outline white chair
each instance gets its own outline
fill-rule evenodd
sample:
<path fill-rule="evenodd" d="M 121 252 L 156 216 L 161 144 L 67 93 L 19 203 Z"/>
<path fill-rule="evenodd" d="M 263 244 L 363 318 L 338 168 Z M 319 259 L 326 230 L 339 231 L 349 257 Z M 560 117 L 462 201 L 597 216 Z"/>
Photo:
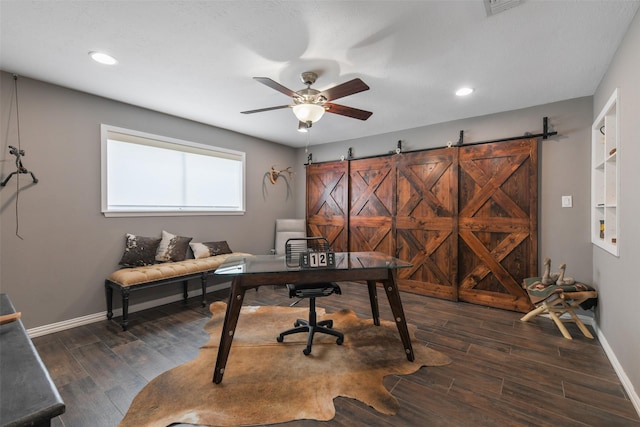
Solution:
<path fill-rule="evenodd" d="M 306 223 L 304 219 L 276 219 L 275 240 L 275 245 L 273 250 L 272 248 L 272 253 L 279 255 L 285 255 L 285 245 L 287 240 L 291 238 L 302 238 L 307 237 L 306 230 Z"/>

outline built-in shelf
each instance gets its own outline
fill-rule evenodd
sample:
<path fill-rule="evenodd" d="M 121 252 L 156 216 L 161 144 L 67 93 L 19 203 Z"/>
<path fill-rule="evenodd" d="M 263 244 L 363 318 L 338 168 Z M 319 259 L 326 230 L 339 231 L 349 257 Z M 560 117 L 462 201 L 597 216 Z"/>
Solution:
<path fill-rule="evenodd" d="M 618 160 L 620 155 L 619 126 L 619 96 L 618 89 L 616 89 L 593 124 L 592 129 L 592 157 L 591 180 L 591 242 L 618 257 L 619 253 L 619 240 L 620 236 L 619 219 L 619 164 Z"/>

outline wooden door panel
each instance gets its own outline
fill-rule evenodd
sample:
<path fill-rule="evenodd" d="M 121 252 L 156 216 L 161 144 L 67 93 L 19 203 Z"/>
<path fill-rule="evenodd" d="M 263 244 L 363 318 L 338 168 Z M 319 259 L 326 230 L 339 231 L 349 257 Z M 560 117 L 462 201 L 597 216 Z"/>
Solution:
<path fill-rule="evenodd" d="M 307 200 L 306 204 L 307 232 L 309 236 L 321 236 L 327 238 L 333 250 L 339 252 L 348 250 L 348 212 L 347 207 L 348 193 L 348 162 L 333 162 L 327 163 L 306 165 L 306 188 Z"/>
<path fill-rule="evenodd" d="M 460 168 L 459 176 L 458 266 L 459 290 L 458 295 L 461 300 L 479 304 L 526 312 L 531 308 L 531 304 L 521 285 L 523 279 L 537 273 L 537 139 L 525 139 L 523 140 L 485 144 L 460 148 L 459 161 Z"/>
<path fill-rule="evenodd" d="M 401 269 L 398 273 L 398 283 L 403 290 L 419 294 L 457 300 L 457 285 L 456 281 L 457 259 L 457 149 L 443 149 L 422 152 L 408 153 L 396 156 L 396 174 L 397 196 L 395 223 L 396 256 L 413 264 L 412 269 Z"/>
<path fill-rule="evenodd" d="M 394 245 L 392 230 L 392 221 L 394 209 L 395 189 L 394 163 L 390 157 L 350 161 L 349 170 L 350 197 L 349 214 L 349 251 L 379 251 L 394 256 Z"/>
<path fill-rule="evenodd" d="M 311 165 L 307 167 L 307 221 L 309 234 L 327 237 L 336 251 L 380 251 L 410 261 L 414 267 L 398 270 L 398 283 L 403 290 L 430 296 L 525 312 L 532 307 L 521 285 L 522 279 L 537 274 L 537 139 L 521 140 L 400 154 L 386 157 Z"/>

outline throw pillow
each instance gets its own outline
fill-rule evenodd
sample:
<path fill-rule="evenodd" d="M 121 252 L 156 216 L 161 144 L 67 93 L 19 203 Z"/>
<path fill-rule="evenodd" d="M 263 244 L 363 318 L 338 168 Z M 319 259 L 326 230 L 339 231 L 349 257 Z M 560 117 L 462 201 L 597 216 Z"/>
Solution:
<path fill-rule="evenodd" d="M 119 265 L 126 267 L 132 267 L 150 265 L 154 264 L 158 246 L 159 246 L 161 239 L 159 238 L 138 236 L 128 233 L 127 232 L 124 252 L 119 263 Z"/>
<path fill-rule="evenodd" d="M 189 244 L 191 248 L 194 255 L 194 258 L 197 259 L 206 258 L 211 256 L 210 251 L 210 250 L 205 244 L 201 243 L 195 243 L 193 242 Z"/>
<path fill-rule="evenodd" d="M 193 252 L 196 259 L 205 258 L 212 256 L 232 253 L 226 241 L 220 241 L 218 242 L 190 243 L 190 246 Z"/>
<path fill-rule="evenodd" d="M 162 233 L 162 238 L 158 247 L 155 259 L 160 262 L 165 262 L 169 261 L 171 262 L 182 261 L 186 259 L 187 251 L 189 244 L 192 239 L 191 237 L 178 236 L 167 232 L 163 230 Z"/>
<path fill-rule="evenodd" d="M 224 254 L 228 254 L 232 253 L 231 249 L 229 247 L 227 242 L 225 241 L 219 241 L 217 242 L 205 242 L 204 245 L 208 247 L 210 249 L 211 255 L 212 256 L 214 256 Z"/>

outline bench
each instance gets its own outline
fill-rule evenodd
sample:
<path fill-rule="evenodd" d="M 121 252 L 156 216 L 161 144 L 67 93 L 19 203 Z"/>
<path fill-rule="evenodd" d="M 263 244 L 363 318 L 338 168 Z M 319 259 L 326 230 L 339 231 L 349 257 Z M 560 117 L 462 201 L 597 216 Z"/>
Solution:
<path fill-rule="evenodd" d="M 232 256 L 246 256 L 250 254 L 238 252 L 196 259 L 189 259 L 182 261 L 161 263 L 137 267 L 120 269 L 112 273 L 105 281 L 105 286 L 107 310 L 107 319 L 111 320 L 113 316 L 113 290 L 119 291 L 122 299 L 122 330 L 126 332 L 128 325 L 128 319 L 129 299 L 131 292 L 144 289 L 182 282 L 183 298 L 186 302 L 188 295 L 188 281 L 194 279 L 200 279 L 202 288 L 201 301 L 202 307 L 206 305 L 205 297 L 208 279 L 225 260 Z"/>

